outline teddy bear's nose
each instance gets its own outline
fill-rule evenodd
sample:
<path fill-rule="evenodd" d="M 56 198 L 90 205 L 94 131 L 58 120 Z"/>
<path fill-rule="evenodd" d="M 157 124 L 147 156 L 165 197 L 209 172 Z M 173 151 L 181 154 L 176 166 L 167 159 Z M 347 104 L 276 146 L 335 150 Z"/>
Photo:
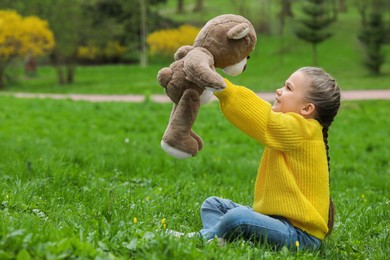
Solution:
<path fill-rule="evenodd" d="M 248 61 L 250 58 L 250 56 L 248 56 L 247 59 Z"/>

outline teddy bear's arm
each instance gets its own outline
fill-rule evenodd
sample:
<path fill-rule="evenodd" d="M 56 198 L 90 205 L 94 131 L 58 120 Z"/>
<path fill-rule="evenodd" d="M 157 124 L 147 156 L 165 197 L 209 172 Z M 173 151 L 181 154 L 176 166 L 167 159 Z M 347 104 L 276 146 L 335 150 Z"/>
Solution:
<path fill-rule="evenodd" d="M 194 49 L 194 47 L 190 45 L 183 45 L 185 46 L 181 46 L 175 53 L 174 56 L 174 60 L 176 61 L 181 59 L 187 55 L 187 53 L 193 49 Z"/>
<path fill-rule="evenodd" d="M 212 91 L 218 91 L 224 89 L 226 86 L 222 76 L 221 76 L 215 71 L 214 64 L 214 59 L 210 52 L 203 48 L 196 48 L 189 52 L 185 58 L 184 65 L 184 71 L 186 74 L 188 80 L 203 88 L 206 88 Z"/>

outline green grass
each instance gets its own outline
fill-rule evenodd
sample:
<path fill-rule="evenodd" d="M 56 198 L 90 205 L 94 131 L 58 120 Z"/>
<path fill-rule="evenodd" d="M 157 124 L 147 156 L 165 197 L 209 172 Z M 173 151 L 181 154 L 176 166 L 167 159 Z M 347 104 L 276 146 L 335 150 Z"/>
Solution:
<path fill-rule="evenodd" d="M 161 65 L 151 65 L 145 69 L 135 65 L 103 65 L 101 66 L 79 66 L 76 70 L 76 78 L 74 83 L 70 85 L 60 85 L 57 83 L 56 72 L 54 68 L 50 66 L 42 66 L 38 68 L 37 75 L 31 78 L 27 78 L 23 76 L 20 70 L 14 69 L 19 76 L 19 80 L 8 86 L 5 90 L 12 92 L 29 92 L 52 93 L 78 93 L 111 94 L 132 94 L 163 93 L 163 88 L 158 85 L 157 78 L 157 71 L 161 69 Z"/>
<path fill-rule="evenodd" d="M 158 145 L 170 112 L 170 104 L 140 103 L 100 103 L 74 102 L 67 100 L 35 100 L 0 97 L 0 221 L 0 259 L 25 259 L 30 256 L 34 259 L 89 258 L 112 259 L 221 259 L 284 258 L 384 259 L 389 255 L 390 233 L 390 192 L 388 188 L 390 181 L 390 152 L 388 146 L 390 101 L 344 102 L 337 118 L 330 130 L 330 146 L 332 174 L 332 193 L 337 209 L 336 228 L 331 238 L 318 254 L 303 253 L 291 254 L 286 251 L 274 252 L 262 246 L 252 246 L 240 240 L 221 248 L 214 244 L 205 244 L 197 239 L 181 239 L 168 237 L 163 234 L 161 220 L 165 217 L 168 228 L 186 232 L 199 230 L 201 226 L 199 211 L 202 201 L 209 196 L 214 195 L 232 199 L 243 204 L 251 204 L 253 188 L 262 147 L 231 126 L 223 117 L 216 103 L 203 106 L 194 128 L 205 140 L 205 147 L 195 159 L 177 160 L 165 155 Z"/>

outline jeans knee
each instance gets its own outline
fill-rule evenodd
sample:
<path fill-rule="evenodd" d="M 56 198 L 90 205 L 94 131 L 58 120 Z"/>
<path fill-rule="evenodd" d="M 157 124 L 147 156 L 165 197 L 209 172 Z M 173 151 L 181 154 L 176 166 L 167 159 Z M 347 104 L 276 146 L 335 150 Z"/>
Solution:
<path fill-rule="evenodd" d="M 217 203 L 220 198 L 215 196 L 211 196 L 207 198 L 203 203 L 206 203 L 215 204 L 216 201 Z"/>
<path fill-rule="evenodd" d="M 250 209 L 246 207 L 238 207 L 230 210 L 221 218 L 220 227 L 221 235 L 225 238 L 229 240 L 238 237 L 242 236 L 245 232 L 246 228 L 246 220 Z"/>
<path fill-rule="evenodd" d="M 218 203 L 218 200 L 219 198 L 215 196 L 211 196 L 209 197 L 202 203 L 201 207 L 201 211 L 205 209 L 209 209 L 211 207 L 216 207 Z"/>
<path fill-rule="evenodd" d="M 249 208 L 245 207 L 238 207 L 230 210 L 225 214 L 221 220 L 222 224 L 223 225 L 227 227 L 237 227 L 243 224 L 244 224 L 246 217 L 249 211 L 251 211 Z"/>

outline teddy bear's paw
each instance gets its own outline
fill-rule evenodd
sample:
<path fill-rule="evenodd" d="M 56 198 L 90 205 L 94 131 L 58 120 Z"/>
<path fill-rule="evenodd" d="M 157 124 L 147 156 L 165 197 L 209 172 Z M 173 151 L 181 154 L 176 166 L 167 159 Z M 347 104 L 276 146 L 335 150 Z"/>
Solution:
<path fill-rule="evenodd" d="M 201 137 L 196 134 L 192 129 L 190 133 L 190 134 L 192 138 L 196 141 L 198 145 L 198 149 L 199 151 L 202 150 L 203 146 L 203 141 Z"/>
<path fill-rule="evenodd" d="M 192 155 L 188 153 L 182 151 L 171 146 L 167 143 L 162 140 L 161 143 L 161 145 L 162 149 L 170 155 L 174 157 L 179 159 L 183 159 L 187 158 L 192 157 Z"/>
<path fill-rule="evenodd" d="M 205 89 L 208 91 L 213 92 L 217 92 L 221 91 L 226 87 L 220 87 L 216 88 L 212 87 L 206 87 Z"/>
<path fill-rule="evenodd" d="M 214 96 L 213 92 L 215 91 L 210 91 L 207 87 L 202 93 L 200 97 L 200 102 L 201 104 L 205 104 L 209 103 L 213 98 Z"/>
<path fill-rule="evenodd" d="M 160 85 L 164 87 L 166 87 L 171 79 L 173 74 L 173 73 L 172 69 L 168 68 L 163 68 L 158 72 L 157 79 Z"/>

